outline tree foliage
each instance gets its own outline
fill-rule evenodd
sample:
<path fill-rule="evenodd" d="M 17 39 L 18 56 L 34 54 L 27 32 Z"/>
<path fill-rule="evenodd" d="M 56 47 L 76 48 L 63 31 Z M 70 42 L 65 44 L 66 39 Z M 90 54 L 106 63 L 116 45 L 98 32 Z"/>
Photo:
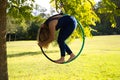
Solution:
<path fill-rule="evenodd" d="M 34 0 L 8 0 L 7 13 L 7 15 L 14 18 L 17 24 L 19 24 L 19 26 L 23 26 L 26 27 L 27 26 L 25 21 L 27 20 L 31 20 L 33 16 L 31 15 L 33 14 L 31 14 L 34 7 L 33 6 Z"/>
<path fill-rule="evenodd" d="M 40 15 L 39 15 L 35 17 L 34 18 L 31 25 L 30 24 L 30 28 L 29 26 L 27 30 L 28 34 L 28 39 L 35 40 L 36 40 L 38 30 L 40 26 L 38 25 L 42 24 L 45 19 L 41 17 L 42 15 L 41 13 Z M 43 16 L 43 17 L 44 17 L 45 16 Z"/>
<path fill-rule="evenodd" d="M 120 1 L 116 0 L 104 0 L 106 1 L 102 0 L 104 1 L 99 2 L 97 6 L 96 5 L 96 10 L 95 10 L 97 15 L 98 15 L 101 21 L 100 23 L 97 23 L 96 27 L 91 27 L 93 28 L 98 31 L 95 32 L 92 32 L 94 36 L 95 35 L 109 35 L 116 34 L 120 34 L 120 22 L 119 24 L 120 20 Z"/>
<path fill-rule="evenodd" d="M 8 5 L 7 12 L 9 15 L 19 19 L 21 18 L 30 19 L 32 15 L 31 14 L 33 7 L 32 9 L 34 0 L 8 0 Z"/>
<path fill-rule="evenodd" d="M 17 26 L 16 22 L 14 18 L 8 15 L 7 18 L 7 26 L 6 26 L 7 28 L 7 32 L 10 33 L 15 33 L 17 31 L 16 27 L 17 29 L 16 25 Z"/>
<path fill-rule="evenodd" d="M 95 26 L 97 24 L 95 22 L 99 21 L 99 19 L 95 12 L 94 13 L 93 7 L 95 4 L 94 0 L 56 0 L 56 7 L 57 9 L 60 8 L 59 5 L 62 1 L 63 5 L 63 9 L 62 7 L 63 12 L 70 15 L 75 16 L 77 20 L 79 20 L 82 24 L 84 28 L 85 34 L 87 36 L 91 36 L 91 30 L 92 30 L 90 26 L 93 25 Z M 78 36 L 78 33 L 75 33 L 74 36 Z M 80 30 L 79 28 L 78 31 L 76 32 L 81 32 L 79 30 Z M 55 0 L 51 0 L 51 2 L 53 1 Z"/>
<path fill-rule="evenodd" d="M 98 8 L 98 13 L 106 15 L 105 19 L 111 22 L 111 27 L 114 27 L 112 28 L 116 27 L 116 22 L 115 18 L 116 16 L 120 16 L 120 0 L 103 0 L 98 4 L 99 10 Z"/>

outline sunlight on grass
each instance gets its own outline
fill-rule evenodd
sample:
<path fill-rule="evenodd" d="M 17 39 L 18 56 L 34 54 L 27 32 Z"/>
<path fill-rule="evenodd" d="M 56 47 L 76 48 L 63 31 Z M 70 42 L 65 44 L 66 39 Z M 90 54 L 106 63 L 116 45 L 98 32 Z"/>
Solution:
<path fill-rule="evenodd" d="M 67 64 L 56 64 L 50 61 L 44 57 L 36 43 L 38 43 L 35 41 L 22 41 L 8 42 L 7 44 L 8 62 L 9 80 L 120 80 L 120 68 L 119 70 L 120 64 L 120 40 L 120 36 L 97 36 L 90 39 L 88 37 L 86 40 L 85 46 L 80 56 L 72 62 Z M 57 48 L 50 47 L 48 51 L 47 49 L 47 54 L 51 57 L 55 59 L 56 59 L 59 57 L 60 53 L 59 54 L 59 49 Z M 74 52 L 77 53 L 79 49 L 80 42 L 76 40 L 74 44 L 70 44 L 71 47 Z"/>

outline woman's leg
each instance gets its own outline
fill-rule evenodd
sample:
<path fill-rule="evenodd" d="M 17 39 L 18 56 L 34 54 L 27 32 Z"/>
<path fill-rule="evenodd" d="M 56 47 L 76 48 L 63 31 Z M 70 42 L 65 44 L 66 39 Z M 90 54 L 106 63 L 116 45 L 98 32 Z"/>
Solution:
<path fill-rule="evenodd" d="M 58 43 L 60 50 L 61 54 L 61 58 L 58 60 L 56 61 L 60 62 L 64 62 L 65 52 L 67 52 L 70 56 L 70 58 L 74 56 L 72 52 L 65 42 L 65 41 L 72 33 L 76 27 L 77 26 L 77 22 L 74 17 L 68 16 L 64 16 L 64 17 L 60 19 L 58 25 L 57 24 L 57 29 L 60 29 L 57 42 L 58 42 Z"/>
<path fill-rule="evenodd" d="M 67 52 L 71 57 L 71 53 L 73 55 L 72 51 L 70 49 L 65 42 L 66 39 L 71 35 L 75 28 L 74 25 L 69 25 L 71 26 L 66 26 L 65 28 L 61 28 L 59 33 L 57 42 L 58 42 L 61 54 L 61 58 L 58 60 L 56 61 L 59 62 L 64 62 L 65 52 Z"/>

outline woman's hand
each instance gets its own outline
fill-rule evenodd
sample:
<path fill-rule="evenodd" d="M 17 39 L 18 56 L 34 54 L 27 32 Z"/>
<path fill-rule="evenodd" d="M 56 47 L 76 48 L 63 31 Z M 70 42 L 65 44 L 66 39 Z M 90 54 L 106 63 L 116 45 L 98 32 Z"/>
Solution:
<path fill-rule="evenodd" d="M 42 47 L 43 45 L 43 43 L 42 42 L 38 42 L 38 46 Z"/>
<path fill-rule="evenodd" d="M 38 42 L 38 46 L 41 47 L 48 48 L 48 44 L 45 44 L 45 42 Z"/>

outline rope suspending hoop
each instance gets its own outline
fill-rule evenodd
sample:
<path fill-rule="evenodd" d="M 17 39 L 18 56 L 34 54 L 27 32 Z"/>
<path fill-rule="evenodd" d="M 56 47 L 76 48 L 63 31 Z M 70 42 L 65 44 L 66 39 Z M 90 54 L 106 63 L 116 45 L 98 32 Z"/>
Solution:
<path fill-rule="evenodd" d="M 64 63 L 60 63 L 58 64 L 63 64 L 68 63 L 72 61 L 78 57 L 82 51 L 84 46 L 85 40 L 85 36 L 83 28 L 79 21 L 77 19 L 78 26 L 80 27 L 82 34 L 82 45 L 78 53 L 74 58 L 69 61 L 63 62 Z M 49 60 L 53 62 L 58 63 L 54 60 L 53 60 L 47 56 L 42 47 L 40 47 L 41 50 L 45 57 Z"/>
<path fill-rule="evenodd" d="M 55 0 L 56 10 L 57 13 L 63 13 L 62 10 L 63 7 L 64 9 L 64 5 L 62 0 L 60 0 L 60 3 L 58 3 L 58 0 Z M 59 8 L 60 11 L 58 11 Z"/>

